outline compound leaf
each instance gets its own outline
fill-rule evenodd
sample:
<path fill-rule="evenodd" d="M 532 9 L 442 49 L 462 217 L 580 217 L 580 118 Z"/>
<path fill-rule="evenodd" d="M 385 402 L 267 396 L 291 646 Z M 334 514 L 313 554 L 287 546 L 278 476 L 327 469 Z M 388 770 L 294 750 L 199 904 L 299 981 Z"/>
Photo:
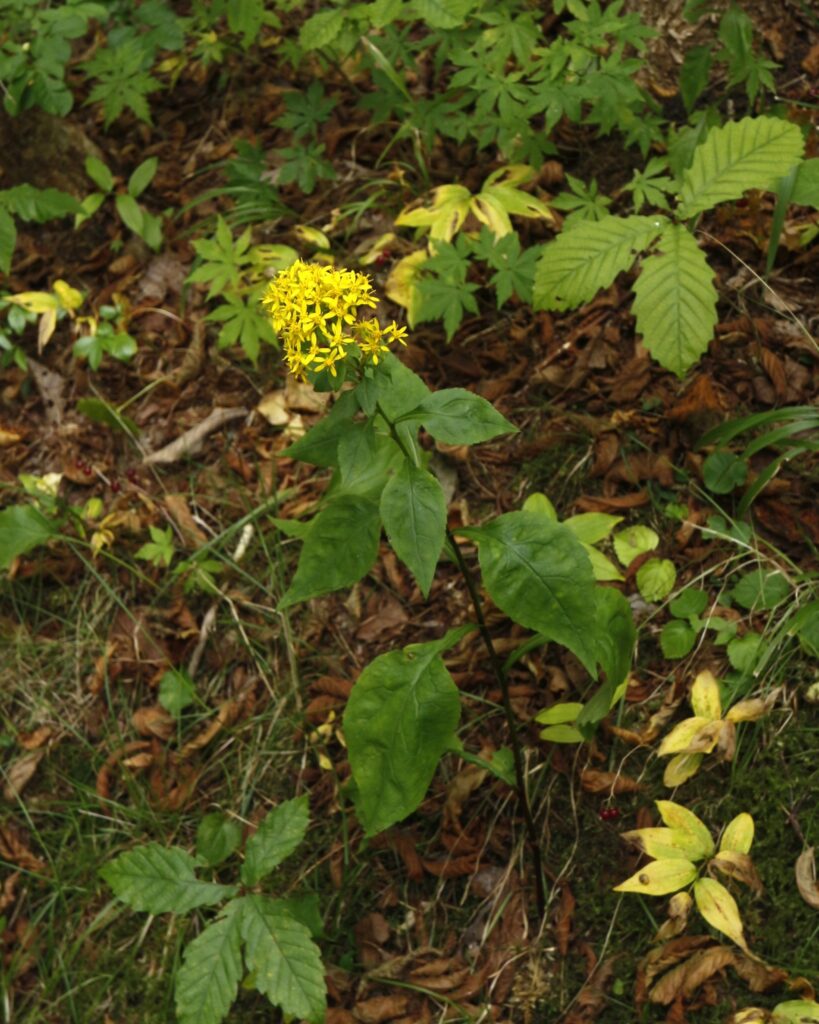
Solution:
<path fill-rule="evenodd" d="M 100 873 L 119 899 L 135 910 L 156 914 L 168 912 L 183 913 L 197 907 L 214 904 L 235 894 L 237 888 L 200 880 L 195 876 L 196 860 L 185 851 L 177 847 L 166 848 L 156 843 L 150 843 L 121 855 L 103 867 Z"/>
<path fill-rule="evenodd" d="M 183 962 L 178 971 L 175 984 L 175 998 L 178 1021 L 182 1024 L 216 1024 L 225 1018 L 236 996 L 243 971 L 241 956 L 241 918 L 236 902 L 228 903 L 220 918 L 207 926 L 185 949 Z"/>

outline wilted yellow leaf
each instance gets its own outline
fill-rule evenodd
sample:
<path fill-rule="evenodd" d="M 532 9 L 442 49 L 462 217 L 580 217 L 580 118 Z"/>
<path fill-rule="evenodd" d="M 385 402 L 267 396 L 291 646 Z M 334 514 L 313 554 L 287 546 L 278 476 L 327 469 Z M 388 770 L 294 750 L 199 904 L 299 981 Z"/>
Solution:
<path fill-rule="evenodd" d="M 729 709 L 725 717 L 729 721 L 733 722 L 752 721 L 758 720 L 769 712 L 770 706 L 766 700 L 759 698 L 754 698 L 739 702 Z"/>
<path fill-rule="evenodd" d="M 664 859 L 651 862 L 625 881 L 614 887 L 614 891 L 639 893 L 658 896 L 674 892 L 690 884 L 697 876 L 697 870 L 694 864 L 689 861 L 681 859 Z"/>
<path fill-rule="evenodd" d="M 680 722 L 663 740 L 658 749 L 658 756 L 681 753 L 709 753 L 717 744 L 723 725 L 722 721 L 699 717 L 693 717 Z"/>
<path fill-rule="evenodd" d="M 748 1007 L 732 1015 L 728 1020 L 727 1024 L 768 1024 L 771 1020 L 771 1015 L 767 1010 L 755 1007 Z"/>
<path fill-rule="evenodd" d="M 449 242 L 460 228 L 469 212 L 472 196 L 468 189 L 458 183 L 438 186 L 433 192 L 433 198 L 431 204 L 414 209 L 402 211 L 394 222 L 398 226 L 428 227 L 431 239 L 439 239 Z"/>
<path fill-rule="evenodd" d="M 53 283 L 53 290 L 59 301 L 61 308 L 68 311 L 73 311 L 79 308 L 83 302 L 83 294 L 78 290 L 69 285 L 66 281 L 59 279 Z"/>
<path fill-rule="evenodd" d="M 695 716 L 701 717 L 711 720 L 716 720 L 722 718 L 722 711 L 719 687 L 717 680 L 709 670 L 705 670 L 697 675 L 691 688 L 690 699 L 691 706 L 694 711 Z"/>
<path fill-rule="evenodd" d="M 694 898 L 698 909 L 704 918 L 710 925 L 736 942 L 743 950 L 748 951 L 738 907 L 733 897 L 721 883 L 709 878 L 699 878 L 694 885 Z"/>
<path fill-rule="evenodd" d="M 819 1003 L 812 1000 L 794 1000 L 777 1004 L 773 1011 L 773 1024 L 819 1024 Z"/>
<path fill-rule="evenodd" d="M 294 225 L 293 231 L 300 241 L 317 249 L 328 250 L 332 247 L 326 234 L 318 228 L 303 224 Z"/>
<path fill-rule="evenodd" d="M 51 338 L 56 328 L 57 318 L 57 308 L 51 308 L 44 311 L 41 316 L 38 325 L 38 355 L 41 354 Z"/>
<path fill-rule="evenodd" d="M 748 854 L 729 850 L 725 850 L 717 853 L 709 863 L 709 870 L 714 867 L 727 876 L 735 879 L 749 886 L 756 895 L 762 895 L 764 889 L 760 878 Z"/>
<path fill-rule="evenodd" d="M 701 845 L 697 837 L 682 829 L 664 828 L 645 828 L 622 833 L 622 839 L 635 844 L 649 856 L 658 859 L 677 859 L 695 861 L 701 858 Z"/>
<path fill-rule="evenodd" d="M 392 301 L 408 310 L 410 326 L 414 324 L 419 302 L 416 280 L 420 274 L 420 265 L 428 259 L 429 255 L 425 249 L 421 249 L 404 257 L 395 264 L 391 270 L 385 285 L 385 293 Z"/>
<path fill-rule="evenodd" d="M 669 901 L 667 918 L 659 928 L 653 940 L 654 944 L 662 943 L 681 934 L 686 927 L 687 921 L 693 902 L 692 898 L 687 891 L 681 891 L 674 894 Z"/>
<path fill-rule="evenodd" d="M 729 851 L 748 854 L 754 839 L 754 820 L 750 814 L 743 812 L 730 821 L 724 831 L 720 842 L 719 851 Z"/>
<path fill-rule="evenodd" d="M 819 885 L 816 878 L 816 867 L 813 847 L 809 847 L 798 857 L 795 866 L 795 873 L 798 890 L 803 899 L 813 908 L 819 910 Z"/>
<path fill-rule="evenodd" d="M 695 753 L 691 754 L 677 754 L 671 759 L 666 767 L 663 777 L 664 786 L 675 787 L 686 781 L 698 771 L 704 757 L 703 753 Z"/>
<path fill-rule="evenodd" d="M 661 800 L 655 802 L 664 823 L 672 829 L 680 829 L 688 832 L 697 839 L 700 852 L 697 859 L 712 855 L 714 849 L 714 844 L 710 832 L 700 819 L 692 812 L 686 808 L 674 802 Z"/>
<path fill-rule="evenodd" d="M 48 292 L 29 291 L 7 296 L 5 300 L 20 306 L 27 311 L 41 314 L 49 310 L 54 310 L 58 309 L 60 304 L 57 296 Z"/>

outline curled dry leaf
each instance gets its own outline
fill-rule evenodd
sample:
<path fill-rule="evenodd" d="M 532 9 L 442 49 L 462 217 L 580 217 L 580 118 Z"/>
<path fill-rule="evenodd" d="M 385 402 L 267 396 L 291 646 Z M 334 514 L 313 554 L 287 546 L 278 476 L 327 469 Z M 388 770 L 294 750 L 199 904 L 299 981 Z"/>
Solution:
<path fill-rule="evenodd" d="M 688 998 L 707 980 L 724 967 L 733 963 L 735 956 L 734 950 L 727 946 L 717 945 L 696 952 L 690 957 L 663 975 L 649 992 L 649 1001 L 667 1006 L 680 996 Z"/>
<path fill-rule="evenodd" d="M 590 769 L 581 771 L 580 778 L 582 788 L 591 793 L 599 793 L 616 794 L 638 792 L 644 788 L 638 781 L 624 774 Z"/>
<path fill-rule="evenodd" d="M 353 1016 L 362 1024 L 383 1024 L 405 1013 L 407 1008 L 408 998 L 402 995 L 392 995 L 390 996 L 379 996 L 359 1002 L 353 1007 Z"/>
<path fill-rule="evenodd" d="M 166 710 L 159 705 L 140 707 L 133 713 L 131 721 L 136 732 L 143 736 L 155 736 L 163 740 L 169 739 L 174 733 L 176 728 L 174 720 Z"/>
<path fill-rule="evenodd" d="M 808 905 L 819 911 L 819 886 L 816 875 L 816 867 L 813 847 L 809 847 L 803 851 L 797 859 L 795 866 L 796 883 L 800 894 Z"/>
<path fill-rule="evenodd" d="M 35 773 L 37 768 L 45 753 L 45 749 L 38 749 L 26 753 L 12 761 L 5 773 L 5 779 L 3 789 L 3 796 L 8 801 L 15 801 L 19 799 L 24 789 Z"/>
<path fill-rule="evenodd" d="M 683 891 L 675 893 L 669 902 L 667 919 L 658 930 L 653 940 L 654 943 L 662 943 L 681 934 L 687 924 L 689 914 L 693 904 L 693 900 L 688 892 Z"/>
<path fill-rule="evenodd" d="M 716 854 L 709 864 L 709 871 L 714 867 L 727 877 L 733 878 L 749 886 L 756 895 L 762 895 L 764 888 L 761 880 L 749 856 L 732 850 L 724 850 Z"/>

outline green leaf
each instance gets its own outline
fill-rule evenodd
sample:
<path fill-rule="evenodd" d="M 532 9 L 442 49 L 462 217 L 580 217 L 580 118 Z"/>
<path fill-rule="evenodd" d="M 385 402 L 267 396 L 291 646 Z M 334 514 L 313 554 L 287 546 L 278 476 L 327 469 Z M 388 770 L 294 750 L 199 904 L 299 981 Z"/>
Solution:
<path fill-rule="evenodd" d="M 381 520 L 375 502 L 360 496 L 341 493 L 329 500 L 313 520 L 306 535 L 294 578 L 279 604 L 281 610 L 302 601 L 352 585 L 364 576 L 377 559 Z"/>
<path fill-rule="evenodd" d="M 803 156 L 804 144 L 801 129 L 797 125 L 776 117 L 747 117 L 710 130 L 705 140 L 695 151 L 691 166 L 684 172 L 679 215 L 687 219 L 724 201 L 736 199 L 749 189 L 774 190 L 777 181 Z"/>
<path fill-rule="evenodd" d="M 255 885 L 272 871 L 298 847 L 303 840 L 309 823 L 308 797 L 304 795 L 280 804 L 266 815 L 256 831 L 247 842 L 244 862 L 241 873 L 241 881 L 248 886 Z"/>
<path fill-rule="evenodd" d="M 713 50 L 712 46 L 697 46 L 692 48 L 686 53 L 680 72 L 680 94 L 687 112 L 691 112 L 698 98 L 708 85 L 712 59 Z"/>
<path fill-rule="evenodd" d="M 674 619 L 665 624 L 660 634 L 660 646 L 664 657 L 671 660 L 679 659 L 687 655 L 694 647 L 697 635 L 696 631 L 687 623 L 679 619 Z"/>
<path fill-rule="evenodd" d="M 93 422 L 102 424 L 136 438 L 141 431 L 136 423 L 113 406 L 101 399 L 93 398 L 84 398 L 77 401 L 76 411 L 85 416 Z"/>
<path fill-rule="evenodd" d="M 790 1000 L 778 1004 L 774 1007 L 772 1024 L 819 1024 L 819 1003 L 812 1000 Z"/>
<path fill-rule="evenodd" d="M 564 523 L 582 543 L 592 545 L 597 543 L 607 538 L 615 527 L 622 521 L 623 517 L 593 512 L 580 514 L 567 518 Z"/>
<path fill-rule="evenodd" d="M 748 610 L 759 611 L 768 610 L 775 607 L 787 598 L 791 592 L 791 586 L 785 576 L 777 571 L 766 571 L 760 568 L 744 575 L 733 588 L 732 595 L 735 601 L 742 607 Z"/>
<path fill-rule="evenodd" d="M 444 540 L 446 523 L 446 502 L 440 483 L 432 474 L 411 464 L 406 459 L 399 470 L 388 481 L 381 495 L 380 513 L 389 542 L 398 556 L 412 571 L 425 598 L 429 592 Z"/>
<path fill-rule="evenodd" d="M 595 590 L 594 625 L 594 637 L 596 645 L 597 660 L 605 673 L 607 683 L 612 691 L 626 679 L 631 668 L 636 638 L 636 633 L 630 604 L 620 591 L 613 588 L 596 586 Z M 582 720 L 589 720 L 581 715 Z M 610 709 L 606 705 L 606 712 Z"/>
<path fill-rule="evenodd" d="M 110 192 L 114 186 L 114 178 L 112 173 L 108 167 L 100 160 L 93 156 L 88 156 L 84 163 L 84 169 L 89 178 L 105 193 Z"/>
<path fill-rule="evenodd" d="M 129 195 L 136 198 L 146 189 L 152 180 L 156 172 L 158 165 L 158 157 L 151 157 L 141 162 L 133 172 L 128 180 L 127 189 Z"/>
<path fill-rule="evenodd" d="M 0 207 L 0 271 L 8 276 L 11 272 L 11 263 L 16 243 L 17 234 L 14 220 L 4 208 Z"/>
<path fill-rule="evenodd" d="M 210 867 L 214 867 L 224 862 L 234 853 L 241 843 L 242 830 L 237 821 L 220 812 L 213 812 L 202 817 L 197 829 L 196 844 L 196 854 L 198 859 Z"/>
<path fill-rule="evenodd" d="M 753 672 L 767 646 L 761 635 L 757 633 L 749 633 L 742 637 L 736 637 L 727 644 L 726 651 L 731 666 L 736 670 L 743 673 L 749 673 Z"/>
<path fill-rule="evenodd" d="M 624 217 L 607 216 L 598 221 L 583 221 L 545 246 L 537 266 L 534 285 L 534 303 L 536 309 L 563 310 L 576 307 L 592 299 L 598 291 L 611 285 L 617 275 L 631 266 L 639 252 L 648 247 L 668 222 L 664 217 Z"/>
<path fill-rule="evenodd" d="M 353 778 L 356 786 L 356 812 L 368 836 L 381 831 L 413 812 L 423 799 L 441 756 L 450 747 L 460 714 L 460 696 L 441 656 L 465 634 L 467 628 L 461 627 L 430 643 L 416 644 L 379 656 L 364 669 L 354 686 L 346 707 L 343 724 Z"/>
<path fill-rule="evenodd" d="M 179 718 L 183 710 L 195 702 L 196 698 L 196 688 L 191 678 L 185 670 L 177 669 L 170 669 L 163 674 L 160 681 L 158 695 L 158 702 L 173 718 Z"/>
<path fill-rule="evenodd" d="M 676 582 L 676 570 L 672 561 L 665 559 L 652 558 L 639 567 L 636 574 L 636 582 L 640 594 L 648 603 L 662 600 L 670 594 Z"/>
<path fill-rule="evenodd" d="M 311 1024 L 322 1024 L 325 1015 L 326 997 L 323 966 L 319 949 L 312 940 L 309 929 L 292 916 L 282 901 L 271 900 L 258 895 L 248 895 L 236 901 L 241 911 L 241 930 L 245 945 L 245 958 L 248 969 L 253 972 L 253 983 L 256 988 L 287 1015 L 307 1021 Z"/>
<path fill-rule="evenodd" d="M 185 949 L 183 962 L 176 975 L 175 996 L 177 1019 L 181 1024 L 217 1024 L 225 1018 L 236 996 L 243 973 L 241 954 L 241 917 L 236 901 L 228 904 L 220 917 L 204 929 Z"/>
<path fill-rule="evenodd" d="M 15 558 L 47 542 L 57 533 L 56 526 L 33 505 L 15 505 L 0 511 L 0 569 L 8 568 Z"/>
<path fill-rule="evenodd" d="M 342 9 L 332 9 L 318 12 L 307 19 L 302 26 L 299 35 L 299 44 L 301 48 L 308 51 L 325 47 L 331 44 L 340 33 L 344 25 L 345 13 Z"/>
<path fill-rule="evenodd" d="M 119 899 L 135 910 L 156 914 L 168 912 L 183 913 L 200 906 L 212 905 L 234 895 L 237 890 L 235 886 L 227 886 L 200 880 L 195 876 L 196 860 L 179 847 L 165 848 L 156 843 L 150 843 L 121 855 L 103 867 L 100 873 Z"/>
<path fill-rule="evenodd" d="M 354 428 L 353 418 L 358 408 L 353 392 L 343 392 L 328 413 L 313 426 L 307 433 L 281 452 L 283 456 L 323 467 L 338 467 L 338 446 L 341 439 L 347 431 Z"/>
<path fill-rule="evenodd" d="M 486 588 L 495 604 L 514 621 L 567 647 L 580 659 L 591 674 L 596 672 L 597 645 L 589 615 L 596 602 L 595 584 L 589 559 L 580 543 L 566 526 L 550 521 L 538 513 L 518 511 L 500 516 L 481 527 L 463 529 L 458 531 L 478 542 L 481 568 Z"/>
<path fill-rule="evenodd" d="M 811 158 L 803 161 L 798 167 L 790 199 L 791 203 L 800 205 L 809 206 L 819 210 L 819 158 Z"/>
<path fill-rule="evenodd" d="M 702 467 L 703 479 L 706 486 L 712 493 L 723 494 L 731 493 L 735 488 L 742 485 L 746 481 L 748 467 L 746 462 L 731 452 L 722 450 L 714 452 L 705 459 Z"/>
<path fill-rule="evenodd" d="M 481 397 L 461 388 L 450 388 L 434 392 L 414 410 L 402 417 L 403 421 L 419 421 L 435 439 L 447 444 L 476 444 L 506 433 L 516 432 L 517 428 L 496 411 L 490 403 Z"/>
<path fill-rule="evenodd" d="M 649 527 L 639 524 L 624 529 L 614 536 L 613 541 L 615 552 L 622 565 L 627 568 L 636 558 L 643 554 L 655 549 L 659 543 L 659 537 L 655 531 Z"/>
<path fill-rule="evenodd" d="M 634 287 L 635 299 L 633 305 L 637 329 L 653 357 L 665 368 L 682 377 L 707 349 L 712 338 L 717 318 L 717 293 L 713 283 L 713 272 L 695 239 L 683 225 L 668 225 L 659 239 L 659 254 L 646 258 Z"/>
<path fill-rule="evenodd" d="M 414 0 L 416 16 L 430 27 L 436 29 L 454 29 L 462 25 L 475 6 L 475 0 Z"/>
<path fill-rule="evenodd" d="M 669 609 L 670 613 L 679 618 L 686 618 L 702 614 L 708 603 L 708 596 L 706 591 L 689 586 L 670 602 Z"/>
<path fill-rule="evenodd" d="M 137 235 L 141 235 L 143 224 L 143 213 L 142 209 L 134 198 L 129 194 L 118 194 L 115 199 L 115 205 L 118 213 L 125 226 Z"/>

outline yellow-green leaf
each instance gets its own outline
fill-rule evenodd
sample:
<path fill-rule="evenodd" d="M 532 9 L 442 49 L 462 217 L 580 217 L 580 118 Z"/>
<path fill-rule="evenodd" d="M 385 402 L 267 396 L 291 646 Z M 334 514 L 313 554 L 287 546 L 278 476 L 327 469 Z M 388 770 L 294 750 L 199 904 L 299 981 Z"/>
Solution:
<path fill-rule="evenodd" d="M 614 887 L 614 891 L 637 893 L 658 896 L 674 892 L 685 887 L 697 878 L 697 869 L 692 862 L 681 859 L 663 859 L 653 861 L 645 866 L 624 882 Z"/>
<path fill-rule="evenodd" d="M 658 800 L 656 805 L 664 823 L 671 828 L 687 831 L 698 840 L 698 848 L 700 852 L 700 857 L 710 856 L 714 850 L 714 844 L 710 832 L 700 819 L 688 809 L 671 801 Z"/>
<path fill-rule="evenodd" d="M 29 291 L 7 296 L 5 300 L 20 306 L 27 311 L 39 314 L 45 313 L 49 310 L 58 310 L 60 303 L 59 298 L 55 295 L 48 292 Z"/>
<path fill-rule="evenodd" d="M 402 211 L 394 222 L 398 226 L 408 226 L 428 228 L 431 238 L 449 242 L 462 225 L 470 209 L 472 195 L 466 187 L 456 184 L 438 186 L 434 191 L 431 204 L 414 209 Z"/>
<path fill-rule="evenodd" d="M 719 735 L 721 723 L 705 717 L 692 717 L 677 724 L 663 740 L 658 749 L 658 756 L 681 753 L 709 753 L 716 745 Z"/>
<path fill-rule="evenodd" d="M 754 820 L 750 814 L 744 812 L 737 815 L 726 827 L 721 838 L 719 851 L 732 851 L 747 854 L 751 847 L 754 836 Z"/>
<path fill-rule="evenodd" d="M 733 897 L 721 883 L 709 878 L 699 878 L 694 885 L 694 899 L 703 918 L 716 930 L 726 935 L 739 945 L 743 950 L 748 951 L 738 907 Z"/>
<path fill-rule="evenodd" d="M 690 697 L 691 706 L 696 716 L 712 720 L 719 720 L 722 716 L 722 711 L 719 687 L 717 680 L 709 670 L 705 670 L 697 675 L 691 688 Z"/>
<path fill-rule="evenodd" d="M 622 838 L 639 846 L 648 856 L 661 860 L 675 859 L 680 860 L 695 861 L 701 857 L 699 840 L 688 832 L 680 829 L 666 828 L 644 828 L 623 833 Z"/>
<path fill-rule="evenodd" d="M 411 326 L 415 323 L 417 315 L 420 309 L 420 296 L 417 281 L 421 274 L 420 267 L 430 256 L 424 248 L 404 257 L 395 264 L 388 277 L 385 288 L 386 294 L 392 301 L 408 310 L 408 320 Z"/>
<path fill-rule="evenodd" d="M 770 709 L 768 702 L 760 698 L 753 698 L 738 703 L 731 708 L 725 716 L 727 720 L 734 722 L 751 721 L 755 721 L 767 714 Z"/>
<path fill-rule="evenodd" d="M 575 721 L 578 715 L 583 709 L 584 705 L 579 702 L 564 702 L 562 703 L 557 703 L 548 708 L 541 711 L 535 716 L 535 721 L 541 724 L 558 724 Z"/>
<path fill-rule="evenodd" d="M 672 788 L 680 785 L 697 773 L 705 755 L 699 753 L 693 754 L 678 754 L 671 759 L 666 767 L 663 777 L 663 782 L 667 787 Z"/>

